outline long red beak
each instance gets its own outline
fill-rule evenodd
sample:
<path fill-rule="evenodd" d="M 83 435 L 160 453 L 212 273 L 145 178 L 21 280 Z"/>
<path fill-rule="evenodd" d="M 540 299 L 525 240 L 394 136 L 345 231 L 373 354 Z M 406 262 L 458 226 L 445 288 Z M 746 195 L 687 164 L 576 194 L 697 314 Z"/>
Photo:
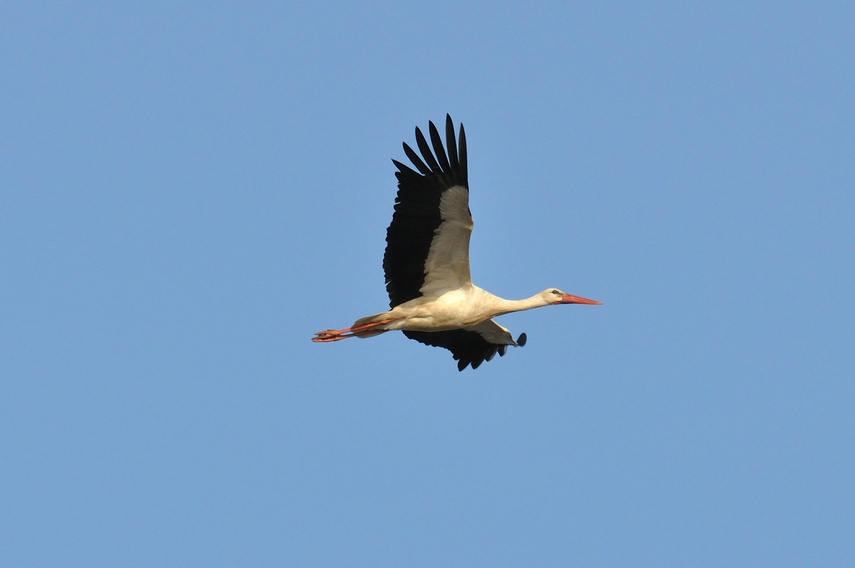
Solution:
<path fill-rule="evenodd" d="M 563 304 L 581 304 L 598 305 L 602 305 L 602 302 L 571 295 L 565 293 L 560 303 Z"/>

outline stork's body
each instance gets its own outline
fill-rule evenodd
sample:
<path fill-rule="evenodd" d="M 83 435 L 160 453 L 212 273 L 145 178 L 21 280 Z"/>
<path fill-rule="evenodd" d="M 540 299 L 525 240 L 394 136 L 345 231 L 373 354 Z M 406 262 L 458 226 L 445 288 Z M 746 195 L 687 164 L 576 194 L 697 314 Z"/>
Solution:
<path fill-rule="evenodd" d="M 391 310 L 359 319 L 350 328 L 318 332 L 312 341 L 331 342 L 353 337 L 370 337 L 387 331 L 400 330 L 408 337 L 429 345 L 443 347 L 452 351 L 460 371 L 470 364 L 474 369 L 497 354 L 504 355 L 508 345 L 521 346 L 525 344 L 525 333 L 515 341 L 507 329 L 494 322 L 492 318 L 503 314 L 556 304 L 601 304 L 596 301 L 566 294 L 557 289 L 549 289 L 524 300 L 505 300 L 472 284 L 469 266 L 469 242 L 473 224 L 468 204 L 469 195 L 465 131 L 461 124 L 458 147 L 451 118 L 447 115 L 446 124 L 447 155 L 438 131 L 433 123 L 428 123 L 433 152 L 420 130 L 416 128 L 416 139 L 422 158 L 404 142 L 404 150 L 418 172 L 395 160 L 399 187 L 393 218 L 388 230 L 384 267 Z"/>

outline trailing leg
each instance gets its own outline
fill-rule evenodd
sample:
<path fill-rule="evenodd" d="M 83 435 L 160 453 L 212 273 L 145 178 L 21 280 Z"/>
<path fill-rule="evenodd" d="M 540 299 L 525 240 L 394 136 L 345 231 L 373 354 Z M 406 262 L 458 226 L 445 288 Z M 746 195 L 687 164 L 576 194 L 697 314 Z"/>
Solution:
<path fill-rule="evenodd" d="M 352 327 L 338 330 L 327 330 L 316 333 L 312 340 L 314 342 L 329 342 L 338 341 L 352 337 L 371 337 L 387 331 L 386 329 L 376 329 L 395 320 L 390 318 L 371 321 L 366 320 L 373 320 L 378 316 L 370 316 L 356 321 Z"/>

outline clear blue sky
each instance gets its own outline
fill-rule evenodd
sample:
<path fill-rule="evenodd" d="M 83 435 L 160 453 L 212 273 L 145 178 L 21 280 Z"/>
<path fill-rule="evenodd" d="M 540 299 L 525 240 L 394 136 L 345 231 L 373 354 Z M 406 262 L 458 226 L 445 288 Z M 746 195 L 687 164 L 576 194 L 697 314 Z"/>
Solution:
<path fill-rule="evenodd" d="M 725 2 L 473 3 L 108 3 L 6 2 L 0 12 L 0 563 L 4 566 L 487 566 L 852 566 L 855 550 L 855 8 L 847 2 Z M 326 345 L 311 344 L 312 333 L 386 309 L 381 260 L 396 187 L 391 158 L 403 159 L 400 143 L 447 112 L 467 126 L 474 233 L 472 251 L 475 283 L 504 297 L 521 298 L 550 286 L 606 302 L 602 307 L 564 306 L 503 317 L 500 323 L 529 336 L 527 347 L 460 374 L 449 354 L 393 334 Z"/>

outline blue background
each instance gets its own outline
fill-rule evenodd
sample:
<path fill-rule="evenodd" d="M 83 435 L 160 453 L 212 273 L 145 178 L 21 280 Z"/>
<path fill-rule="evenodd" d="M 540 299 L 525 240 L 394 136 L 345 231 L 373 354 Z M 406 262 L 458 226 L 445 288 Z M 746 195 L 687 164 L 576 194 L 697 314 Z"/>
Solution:
<path fill-rule="evenodd" d="M 0 556 L 8 566 L 851 566 L 855 559 L 855 158 L 855 10 L 849 2 L 348 3 L 5 2 L 0 17 Z M 400 143 L 448 112 L 467 127 L 473 215 L 472 270 L 476 284 L 504 297 L 521 298 L 551 286 L 605 302 L 605 306 L 565 306 L 506 316 L 499 321 L 530 341 L 474 371 L 458 372 L 449 354 L 393 334 L 326 345 L 311 344 L 312 333 L 386 309 L 381 260 L 396 187 L 390 158 L 404 158 Z"/>

